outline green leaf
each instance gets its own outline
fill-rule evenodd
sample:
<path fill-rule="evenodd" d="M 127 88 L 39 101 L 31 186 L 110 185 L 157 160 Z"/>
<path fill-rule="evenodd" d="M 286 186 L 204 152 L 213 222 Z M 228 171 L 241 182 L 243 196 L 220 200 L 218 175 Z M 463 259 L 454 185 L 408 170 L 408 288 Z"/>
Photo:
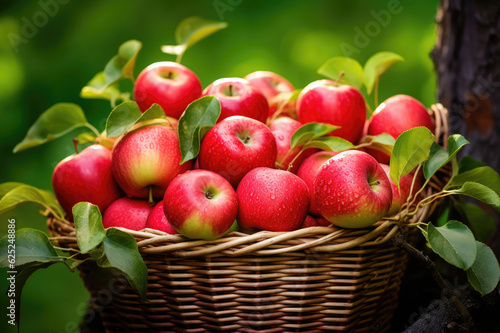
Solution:
<path fill-rule="evenodd" d="M 460 200 L 459 202 L 455 202 L 454 205 L 455 209 L 465 218 L 469 225 L 477 240 L 485 242 L 488 238 L 495 230 L 496 228 L 493 217 L 492 215 L 488 213 L 480 207 L 476 205 Z"/>
<path fill-rule="evenodd" d="M 86 133 L 81 133 L 77 136 L 78 144 L 84 144 L 91 143 L 95 143 L 96 138 L 95 134 L 88 132 L 84 132 Z"/>
<path fill-rule="evenodd" d="M 0 199 L 0 215 L 20 205 L 25 204 L 31 202 L 36 203 L 46 208 L 50 207 L 59 217 L 64 217 L 64 213 L 62 209 L 51 192 L 41 190 L 36 188 L 32 186 L 22 184 L 18 186 L 13 188 Z"/>
<path fill-rule="evenodd" d="M 62 136 L 74 129 L 79 127 L 86 126 L 87 120 L 82 110 L 78 105 L 70 103 L 58 103 L 53 106 L 41 114 L 34 124 L 29 129 L 25 138 L 19 143 L 15 147 L 13 151 L 14 153 L 33 147 L 43 144 L 49 141 Z"/>
<path fill-rule="evenodd" d="M 133 82 L 133 73 L 136 61 L 137 55 L 140 50 L 142 46 L 142 43 L 136 40 L 130 40 L 125 42 L 119 47 L 118 54 L 113 57 L 106 65 L 104 70 L 104 74 L 106 85 L 104 86 L 108 87 L 123 78 L 130 78 Z"/>
<path fill-rule="evenodd" d="M 23 183 L 13 182 L 8 182 L 0 184 L 0 198 L 15 188 L 20 186 L 24 185 Z"/>
<path fill-rule="evenodd" d="M 108 137 L 118 137 L 132 128 L 136 123 L 143 122 L 154 119 L 165 119 L 166 117 L 164 111 L 159 105 L 155 103 L 148 109 L 143 114 L 135 101 L 125 101 L 113 109 L 109 115 L 106 124 L 106 132 Z"/>
<path fill-rule="evenodd" d="M 357 147 L 348 141 L 339 137 L 332 137 L 321 137 L 309 142 L 304 145 L 304 149 L 315 148 L 327 151 L 331 151 L 340 152 L 351 149 L 355 149 Z"/>
<path fill-rule="evenodd" d="M 391 155 L 395 143 L 395 139 L 390 135 L 386 133 L 384 133 L 374 136 L 367 135 L 361 139 L 359 147 L 367 147 L 378 150 L 388 155 Z"/>
<path fill-rule="evenodd" d="M 182 159 L 180 163 L 182 164 L 187 161 L 193 159 L 198 155 L 200 148 L 200 144 L 203 137 L 216 123 L 221 111 L 220 103 L 216 97 L 212 96 L 206 96 L 200 98 L 189 104 L 184 113 L 179 120 L 178 129 Z"/>
<path fill-rule="evenodd" d="M 452 178 L 446 188 L 460 187 L 466 182 L 473 182 L 481 184 L 487 186 L 500 195 L 500 176 L 495 170 L 488 166 L 481 166 L 461 173 L 459 173 Z"/>
<path fill-rule="evenodd" d="M 448 150 L 440 146 L 434 142 L 431 147 L 429 158 L 423 165 L 423 172 L 426 179 L 430 179 L 434 173 L 447 163 L 449 160 L 449 155 Z"/>
<path fill-rule="evenodd" d="M 47 236 L 39 230 L 28 228 L 24 228 L 16 231 L 15 236 L 15 266 L 20 266 L 32 262 L 57 262 L 62 261 L 65 259 L 58 256 L 54 248 L 49 241 Z M 15 270 L 7 255 L 8 251 L 12 249 L 8 236 L 5 236 L 0 239 L 0 252 L 2 255 L 0 258 L 0 267 L 9 267 L 10 270 Z"/>
<path fill-rule="evenodd" d="M 113 267 L 121 271 L 126 277 L 132 287 L 139 292 L 143 303 L 146 299 L 147 278 L 148 274 L 147 268 L 138 250 L 137 243 L 133 236 L 125 232 L 113 228 L 109 228 L 103 241 L 104 252 L 107 260 L 101 261 L 101 267 Z"/>
<path fill-rule="evenodd" d="M 467 276 L 468 280 L 475 290 L 484 295 L 488 294 L 494 290 L 498 283 L 500 278 L 500 268 L 496 257 L 492 250 L 486 245 L 480 242 L 476 241 L 477 254 L 474 263 L 467 271 Z"/>
<path fill-rule="evenodd" d="M 475 159 L 470 156 L 463 156 L 459 163 L 459 169 L 458 173 L 462 173 L 482 166 L 486 166 L 487 165 Z"/>
<path fill-rule="evenodd" d="M 197 17 L 188 17 L 179 23 L 175 31 L 176 43 L 179 45 L 166 45 L 162 46 L 162 52 L 169 54 L 182 55 L 187 49 L 196 43 L 218 31 L 227 27 L 227 23 L 205 19 Z"/>
<path fill-rule="evenodd" d="M 476 256 L 476 247 L 474 235 L 466 225 L 456 220 L 452 220 L 440 227 L 436 227 L 430 223 L 428 225 L 428 237 L 429 243 L 433 251 L 439 255 L 449 263 L 464 270 L 470 268 L 474 261 Z"/>
<path fill-rule="evenodd" d="M 391 156 L 390 163 L 390 176 L 395 185 L 399 185 L 399 179 L 409 173 L 421 163 L 428 159 L 431 149 L 431 147 L 434 142 L 434 136 L 428 128 L 424 127 L 417 127 L 404 132 L 396 139 Z"/>
<path fill-rule="evenodd" d="M 498 211 L 500 211 L 500 198 L 498 194 L 493 190 L 487 186 L 478 183 L 467 181 L 458 189 L 450 190 L 446 190 L 445 193 L 459 194 L 466 195 L 472 197 L 481 201 L 493 207 Z"/>
<path fill-rule="evenodd" d="M 390 52 L 379 52 L 370 57 L 366 63 L 363 70 L 364 74 L 364 82 L 367 89 L 367 93 L 371 94 L 376 81 L 378 81 L 380 77 L 384 73 L 397 62 L 405 60 L 397 54 Z"/>
<path fill-rule="evenodd" d="M 447 206 L 439 217 L 438 216 L 437 222 L 437 226 L 442 226 L 446 224 L 448 222 L 449 218 L 449 214 L 450 210 L 449 206 Z"/>
<path fill-rule="evenodd" d="M 105 231 L 102 222 L 101 212 L 97 206 L 87 202 L 80 202 L 73 206 L 72 213 L 73 211 L 77 242 L 80 249 L 81 253 L 86 253 L 95 248 L 102 242 L 105 236 Z"/>
<path fill-rule="evenodd" d="M 114 108 L 109 115 L 107 119 L 106 126 L 106 132 L 108 137 L 117 137 L 129 130 L 142 115 L 142 113 L 135 101 L 125 101 Z"/>
<path fill-rule="evenodd" d="M 90 99 L 103 99 L 111 101 L 113 106 L 117 100 L 130 100 L 130 93 L 122 93 L 119 88 L 117 83 L 109 85 L 106 84 L 106 79 L 103 72 L 99 72 L 89 81 L 85 87 L 83 87 L 80 93 L 80 97 Z"/>
<path fill-rule="evenodd" d="M 303 125 L 295 131 L 291 138 L 291 149 L 295 148 L 293 147 L 304 145 L 310 141 L 318 138 L 328 134 L 337 129 L 341 127 L 329 124 L 312 122 L 311 122 Z"/>
<path fill-rule="evenodd" d="M 355 60 L 351 58 L 345 57 L 333 57 L 326 62 L 318 69 L 318 73 L 327 77 L 333 80 L 337 80 L 342 71 L 343 75 L 340 79 L 338 83 L 347 84 L 353 86 L 359 89 L 363 86 L 363 69 L 361 65 Z"/>

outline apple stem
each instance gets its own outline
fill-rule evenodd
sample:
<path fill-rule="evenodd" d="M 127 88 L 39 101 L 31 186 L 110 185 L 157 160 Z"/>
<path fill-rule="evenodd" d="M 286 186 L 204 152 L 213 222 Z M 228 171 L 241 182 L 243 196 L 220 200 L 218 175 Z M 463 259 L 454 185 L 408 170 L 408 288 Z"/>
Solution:
<path fill-rule="evenodd" d="M 450 299 L 460 314 L 463 321 L 461 325 L 465 332 L 470 332 L 474 324 L 471 314 L 452 289 L 448 285 L 438 270 L 434 262 L 427 256 L 410 245 L 404 238 L 403 234 L 399 233 L 398 235 L 392 238 L 393 244 L 408 253 L 412 257 L 417 260 L 417 262 L 428 270 L 430 274 L 437 284 L 443 291 L 447 298 Z"/>
<path fill-rule="evenodd" d="M 380 185 L 380 181 L 378 180 L 374 180 L 376 181 L 369 182 L 369 186 L 371 187 L 372 186 Z"/>
<path fill-rule="evenodd" d="M 337 86 L 339 84 L 342 77 L 343 76 L 346 74 L 342 71 L 340 71 L 340 72 L 336 80 L 335 82 L 334 80 L 334 85 Z"/>
<path fill-rule="evenodd" d="M 78 147 L 78 140 L 77 138 L 73 138 L 73 143 L 76 154 L 80 153 L 79 152 Z"/>
<path fill-rule="evenodd" d="M 153 187 L 151 184 L 149 187 L 149 191 L 148 202 L 150 206 L 154 206 L 153 193 Z"/>
<path fill-rule="evenodd" d="M 294 162 L 296 161 L 298 157 L 302 154 L 304 150 L 304 145 L 302 148 L 296 156 L 292 159 L 288 165 L 287 171 L 290 171 L 293 167 Z M 286 154 L 284 159 L 283 157 L 283 161 L 285 160 L 286 156 Z M 291 151 L 290 149 L 289 152 Z M 287 154 L 288 156 L 288 153 Z"/>

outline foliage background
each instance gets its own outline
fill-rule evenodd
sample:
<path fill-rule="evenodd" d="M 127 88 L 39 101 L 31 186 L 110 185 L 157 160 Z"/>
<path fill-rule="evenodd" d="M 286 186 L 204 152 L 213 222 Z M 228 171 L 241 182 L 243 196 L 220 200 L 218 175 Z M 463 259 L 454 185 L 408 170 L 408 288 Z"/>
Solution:
<path fill-rule="evenodd" d="M 43 189 L 51 189 L 51 172 L 60 160 L 73 153 L 72 140 L 79 130 L 57 141 L 14 155 L 11 150 L 23 137 L 42 111 L 59 102 L 80 103 L 92 125 L 102 131 L 111 106 L 105 101 L 80 99 L 79 90 L 115 55 L 120 44 L 128 39 L 138 39 L 144 43 L 137 61 L 136 72 L 156 61 L 174 60 L 173 56 L 161 53 L 160 45 L 174 43 L 174 28 L 184 17 L 193 16 L 228 21 L 229 27 L 189 49 L 181 62 L 199 75 L 204 87 L 220 77 L 241 77 L 255 70 L 270 70 L 285 76 L 299 89 L 320 77 L 316 71 L 323 62 L 334 56 L 352 56 L 363 64 L 375 51 L 394 51 L 406 59 L 382 77 L 379 100 L 400 93 L 412 95 L 427 105 L 435 103 L 435 76 L 429 54 L 435 42 L 435 20 L 437 1 L 385 0 L 325 1 L 208 0 L 204 1 L 133 1 L 3 0 L 0 5 L 0 182 L 15 181 L 27 183 Z M 32 275 L 23 291 L 21 332 L 75 332 L 88 298 L 81 279 L 62 265 L 56 265 Z M 24 206 L 0 216 L 0 237 L 7 232 L 6 224 L 9 218 L 15 218 L 17 228 L 30 226 L 46 231 L 45 221 L 34 206 Z M 27 23 L 41 17 L 45 4 L 53 4 L 52 13 L 33 35 L 15 48 L 11 42 L 13 33 L 22 36 Z M 0 273 L 0 308 L 5 309 L 7 299 L 4 292 L 7 288 L 5 270 Z M 377 13 L 398 7 L 399 13 L 392 13 L 381 22 L 376 20 Z M 14 332 L 1 310 L 0 331 Z M 344 53 L 340 45 L 350 45 L 358 50 L 352 54 Z"/>

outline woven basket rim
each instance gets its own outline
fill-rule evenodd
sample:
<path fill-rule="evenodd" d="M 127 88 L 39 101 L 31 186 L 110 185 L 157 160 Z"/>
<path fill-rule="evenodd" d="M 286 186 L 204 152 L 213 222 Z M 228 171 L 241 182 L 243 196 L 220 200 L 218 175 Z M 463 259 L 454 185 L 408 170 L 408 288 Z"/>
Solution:
<path fill-rule="evenodd" d="M 168 253 L 176 257 L 195 257 L 211 255 L 224 255 L 232 257 L 237 257 L 251 254 L 261 256 L 276 256 L 298 251 L 328 253 L 347 251 L 360 246 L 371 246 L 384 243 L 390 240 L 401 231 L 401 227 L 393 221 L 387 220 L 382 220 L 369 227 L 360 229 L 350 229 L 333 226 L 325 227 L 310 227 L 287 232 L 259 231 L 251 234 L 238 231 L 234 231 L 216 240 L 193 240 L 180 235 L 170 235 L 164 232 L 152 229 L 145 229 L 137 231 L 119 227 L 117 229 L 127 232 L 136 238 L 139 250 L 143 255 L 150 254 L 164 254 Z M 52 236 L 51 240 L 57 242 L 68 251 L 78 250 L 74 223 L 67 223 L 50 216 L 47 219 L 47 226 Z M 442 140 L 448 136 L 447 110 L 440 104 L 434 104 L 428 111 L 435 120 L 435 139 L 438 144 L 441 139 L 446 148 L 447 140 Z M 443 185 L 438 176 L 434 175 L 423 193 L 425 198 L 442 189 Z M 424 206 L 412 218 L 409 222 L 414 222 L 425 218 L 431 214 L 439 203 L 435 201 L 432 205 Z"/>

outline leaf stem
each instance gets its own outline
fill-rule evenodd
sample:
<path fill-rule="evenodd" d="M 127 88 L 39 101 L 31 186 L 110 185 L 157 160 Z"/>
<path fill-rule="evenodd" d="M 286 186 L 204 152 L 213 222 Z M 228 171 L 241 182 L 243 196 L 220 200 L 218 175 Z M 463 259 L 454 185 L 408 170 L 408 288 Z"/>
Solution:
<path fill-rule="evenodd" d="M 86 124 L 85 122 L 85 126 L 88 128 L 94 133 L 96 137 L 100 136 L 100 133 L 94 126 L 87 122 Z"/>
<path fill-rule="evenodd" d="M 403 234 L 400 233 L 392 239 L 394 245 L 400 248 L 406 252 L 412 257 L 421 265 L 427 269 L 437 285 L 441 288 L 448 299 L 449 298 L 460 314 L 463 321 L 462 326 L 468 333 L 474 325 L 473 318 L 468 310 L 455 293 L 448 285 L 438 270 L 434 262 L 427 256 L 410 245 L 404 238 Z"/>
<path fill-rule="evenodd" d="M 177 55 L 176 60 L 175 62 L 179 64 L 181 63 L 181 60 L 183 56 L 184 52 L 184 51 L 178 54 Z"/>
<path fill-rule="evenodd" d="M 305 149 L 304 150 L 305 145 L 304 145 L 297 155 L 292 159 L 288 165 L 287 171 L 289 171 L 293 168 L 293 164 L 302 153 L 303 153 Z M 284 158 L 283 160 L 285 160 Z"/>

